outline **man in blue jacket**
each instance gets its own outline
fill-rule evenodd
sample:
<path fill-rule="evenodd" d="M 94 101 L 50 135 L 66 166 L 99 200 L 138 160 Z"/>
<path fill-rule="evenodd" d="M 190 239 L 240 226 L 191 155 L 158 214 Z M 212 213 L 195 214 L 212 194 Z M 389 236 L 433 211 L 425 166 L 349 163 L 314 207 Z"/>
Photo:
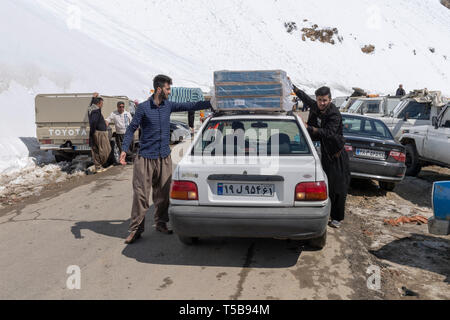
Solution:
<path fill-rule="evenodd" d="M 156 231 L 171 235 L 172 231 L 167 228 L 168 217 L 169 197 L 172 174 L 172 163 L 169 144 L 170 140 L 170 116 L 172 112 L 193 111 L 212 108 L 209 101 L 204 101 L 193 103 L 178 103 L 167 101 L 171 91 L 172 79 L 164 75 L 158 75 L 153 79 L 154 93 L 149 99 L 138 106 L 134 117 L 125 134 L 120 161 L 122 165 L 126 164 L 125 158 L 131 144 L 135 130 L 141 126 L 140 150 L 134 161 L 133 182 L 133 202 L 131 214 L 130 233 L 125 242 L 129 244 L 139 238 L 144 230 L 145 214 L 149 208 L 149 199 L 150 191 L 153 187 L 152 196 L 155 207 L 155 215 Z"/>

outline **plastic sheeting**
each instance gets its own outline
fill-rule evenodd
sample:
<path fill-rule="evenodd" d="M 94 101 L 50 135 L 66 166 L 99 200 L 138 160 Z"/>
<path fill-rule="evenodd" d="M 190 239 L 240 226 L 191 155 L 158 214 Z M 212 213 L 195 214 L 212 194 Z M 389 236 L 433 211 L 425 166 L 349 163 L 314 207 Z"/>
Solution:
<path fill-rule="evenodd" d="M 172 87 L 171 89 L 171 93 L 168 97 L 169 101 L 181 103 L 188 102 L 193 102 L 204 101 L 203 91 L 199 88 L 194 88 L 176 87 Z"/>
<path fill-rule="evenodd" d="M 293 103 L 291 94 L 292 90 L 292 85 L 285 72 L 281 70 L 271 70 L 267 71 L 218 71 L 214 72 L 214 89 L 212 93 L 213 108 L 222 111 L 247 110 L 257 111 L 262 110 L 271 111 L 292 110 Z"/>

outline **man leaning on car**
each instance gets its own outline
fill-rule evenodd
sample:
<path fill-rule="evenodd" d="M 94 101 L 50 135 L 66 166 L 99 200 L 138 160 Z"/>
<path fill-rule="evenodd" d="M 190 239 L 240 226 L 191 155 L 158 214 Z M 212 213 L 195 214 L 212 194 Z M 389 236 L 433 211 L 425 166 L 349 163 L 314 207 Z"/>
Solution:
<path fill-rule="evenodd" d="M 202 101 L 194 103 L 176 103 L 168 100 L 171 90 L 172 81 L 170 77 L 163 75 L 158 75 L 153 79 L 154 93 L 147 101 L 140 104 L 132 121 L 125 133 L 120 160 L 121 164 L 125 165 L 126 154 L 132 141 L 135 130 L 140 126 L 141 132 L 139 153 L 135 159 L 133 173 L 133 201 L 131 214 L 130 233 L 125 242 L 129 244 L 139 238 L 144 230 L 145 215 L 149 208 L 149 196 L 151 188 L 153 188 L 152 196 L 155 207 L 155 216 L 156 230 L 166 234 L 173 233 L 167 228 L 170 187 L 172 176 L 172 160 L 170 155 L 171 151 L 169 146 L 170 138 L 170 116 L 171 112 L 193 111 L 212 108 L 210 101 Z"/>
<path fill-rule="evenodd" d="M 349 160 L 344 148 L 345 140 L 343 136 L 343 127 L 341 115 L 338 109 L 331 101 L 331 93 L 329 87 L 322 87 L 316 90 L 316 101 L 310 97 L 303 91 L 293 85 L 294 93 L 302 100 L 303 104 L 309 106 L 310 110 L 309 116 L 306 125 L 308 132 L 313 140 L 320 140 L 322 157 L 321 161 L 324 170 L 328 177 L 329 195 L 331 202 L 331 217 L 330 226 L 338 228 L 345 215 L 345 203 L 350 179 Z"/>

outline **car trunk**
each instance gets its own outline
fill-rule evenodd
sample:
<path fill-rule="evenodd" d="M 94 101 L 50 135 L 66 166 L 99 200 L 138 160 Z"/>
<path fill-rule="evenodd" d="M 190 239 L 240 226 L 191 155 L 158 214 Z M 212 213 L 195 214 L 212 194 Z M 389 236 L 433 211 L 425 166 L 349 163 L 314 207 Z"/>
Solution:
<path fill-rule="evenodd" d="M 345 135 L 346 142 L 346 146 L 352 146 L 352 151 L 347 151 L 350 157 L 392 162 L 396 162 L 397 161 L 393 158 L 389 156 L 391 150 L 404 152 L 403 148 L 396 143 L 395 141 L 391 140 L 386 140 L 359 136 Z"/>
<path fill-rule="evenodd" d="M 298 156 L 262 157 L 199 157 L 194 156 L 185 158 L 179 165 L 178 179 L 192 181 L 198 185 L 199 205 L 218 206 L 245 206 L 286 207 L 294 205 L 294 194 L 296 185 L 301 182 L 310 182 L 316 180 L 316 162 L 313 155 Z M 282 173 L 277 169 L 282 168 Z"/>

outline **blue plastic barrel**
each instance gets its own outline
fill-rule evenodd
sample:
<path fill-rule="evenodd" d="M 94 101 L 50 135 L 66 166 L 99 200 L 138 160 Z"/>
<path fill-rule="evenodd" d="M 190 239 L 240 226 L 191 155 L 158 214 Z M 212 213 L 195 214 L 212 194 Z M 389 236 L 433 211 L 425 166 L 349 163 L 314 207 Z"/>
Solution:
<path fill-rule="evenodd" d="M 432 198 L 432 202 L 434 214 L 435 218 L 439 220 L 450 220 L 450 181 L 441 181 L 433 183 Z"/>

